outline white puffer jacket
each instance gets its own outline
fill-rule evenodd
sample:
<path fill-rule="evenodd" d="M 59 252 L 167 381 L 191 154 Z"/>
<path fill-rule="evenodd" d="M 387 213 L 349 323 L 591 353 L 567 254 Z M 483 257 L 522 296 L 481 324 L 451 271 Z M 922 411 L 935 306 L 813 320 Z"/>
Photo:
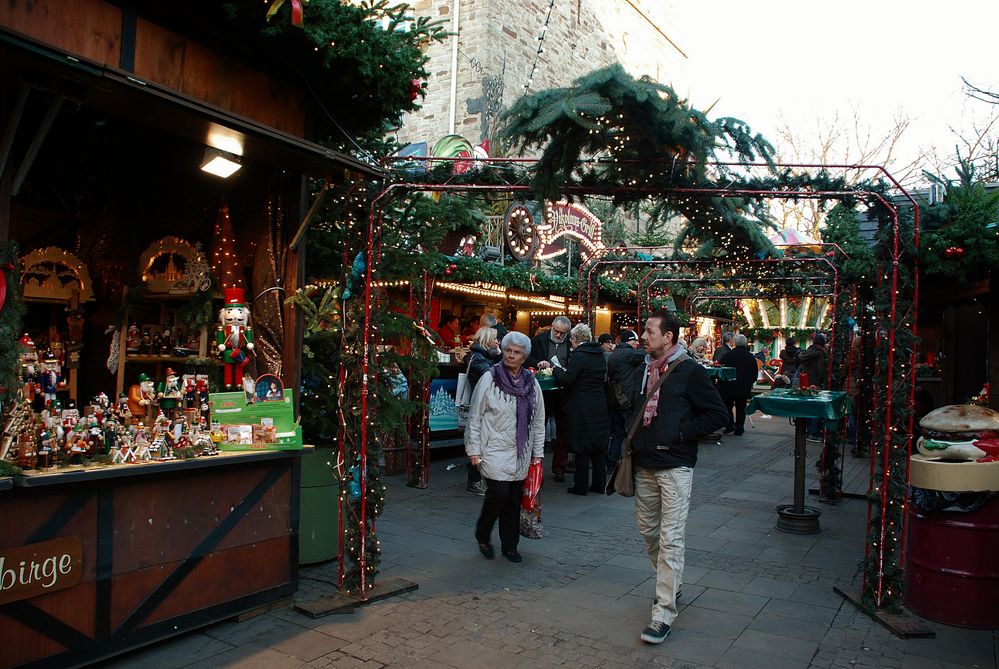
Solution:
<path fill-rule="evenodd" d="M 481 459 L 479 470 L 483 477 L 494 480 L 509 481 L 518 481 L 526 478 L 531 458 L 542 458 L 544 453 L 545 419 L 544 403 L 539 383 L 534 379 L 536 402 L 528 435 L 529 456 L 518 463 L 516 444 L 516 398 L 501 391 L 494 381 L 492 373 L 486 373 L 476 384 L 471 401 L 469 417 L 464 436 L 466 452 L 469 456 L 478 455 Z"/>

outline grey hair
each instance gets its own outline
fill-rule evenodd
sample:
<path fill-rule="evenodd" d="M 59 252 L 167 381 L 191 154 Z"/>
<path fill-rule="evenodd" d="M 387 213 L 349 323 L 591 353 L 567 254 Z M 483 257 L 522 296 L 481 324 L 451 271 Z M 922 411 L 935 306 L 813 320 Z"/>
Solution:
<path fill-rule="evenodd" d="M 731 341 L 734 336 L 734 332 L 724 332 L 722 336 L 722 342 L 725 343 Z"/>
<path fill-rule="evenodd" d="M 587 342 L 591 342 L 593 338 L 591 329 L 585 323 L 581 323 L 571 328 L 570 333 L 570 338 L 574 341 L 580 343 Z"/>
<path fill-rule="evenodd" d="M 524 334 L 516 331 L 511 331 L 503 337 L 501 344 L 501 349 L 505 351 L 510 345 L 515 346 L 520 348 L 524 351 L 525 355 L 530 355 L 531 351 L 531 339 Z"/>
<path fill-rule="evenodd" d="M 732 337 L 732 342 L 734 346 L 744 346 L 748 345 L 748 340 L 746 336 L 742 334 L 737 334 Z"/>
<path fill-rule="evenodd" d="M 498 324 L 498 319 L 495 313 L 491 312 L 484 312 L 481 317 L 481 323 L 486 327 L 494 327 Z"/>
<path fill-rule="evenodd" d="M 560 315 L 555 318 L 552 322 L 552 327 L 557 323 L 562 324 L 571 329 L 573 327 L 570 319 L 564 315 Z"/>

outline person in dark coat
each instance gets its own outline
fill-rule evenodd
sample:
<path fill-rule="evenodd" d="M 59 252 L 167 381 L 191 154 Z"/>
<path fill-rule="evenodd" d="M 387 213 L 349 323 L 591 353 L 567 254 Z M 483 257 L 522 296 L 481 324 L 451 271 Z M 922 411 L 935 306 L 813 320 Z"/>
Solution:
<path fill-rule="evenodd" d="M 637 334 L 631 330 L 621 330 L 619 337 L 620 343 L 608 356 L 608 377 L 610 390 L 607 398 L 610 411 L 610 441 L 605 460 L 608 471 L 612 471 L 614 466 L 620 458 L 622 444 L 628 428 L 627 419 L 631 415 L 634 400 L 633 389 L 638 385 L 636 380 L 645 359 L 645 352 L 639 348 L 640 342 Z"/>
<path fill-rule="evenodd" d="M 788 339 L 785 347 L 780 354 L 780 360 L 782 361 L 781 374 L 787 376 L 792 379 L 792 384 L 797 376 L 799 368 L 799 356 L 801 351 L 794 340 Z"/>
<path fill-rule="evenodd" d="M 818 332 L 809 348 L 799 354 L 800 372 L 808 375 L 808 386 L 814 385 L 819 388 L 824 388 L 826 384 L 828 365 L 825 336 Z M 813 418 L 809 422 L 807 439 L 817 442 L 822 441 L 822 433 L 824 425 L 824 420 L 820 418 Z"/>
<path fill-rule="evenodd" d="M 725 332 L 722 336 L 722 341 L 721 345 L 714 349 L 712 356 L 712 362 L 720 362 L 723 356 L 732 350 L 730 344 L 735 333 L 730 332 Z"/>
<path fill-rule="evenodd" d="M 604 387 L 607 374 L 607 366 L 602 345 L 592 341 L 592 332 L 586 324 L 580 324 L 573 327 L 569 335 L 574 354 L 569 358 L 567 369 L 555 368 L 553 373 L 558 383 L 566 389 L 566 421 L 568 433 L 569 450 L 575 454 L 574 484 L 567 491 L 579 495 L 586 495 L 588 490 L 603 493 L 606 486 L 606 471 L 604 455 L 609 441 L 609 417 Z M 593 471 L 592 484 L 589 479 L 591 461 Z"/>
<path fill-rule="evenodd" d="M 724 429 L 726 433 L 733 432 L 736 437 L 744 434 L 745 410 L 748 399 L 752 396 L 752 389 L 758 375 L 759 370 L 756 357 L 749 351 L 747 338 L 741 334 L 736 334 L 732 340 L 734 348 L 721 359 L 721 364 L 726 367 L 736 368 L 736 379 L 724 382 L 721 386 L 722 394 L 729 417 L 729 425 Z"/>
<path fill-rule="evenodd" d="M 492 368 L 502 357 L 496 330 L 488 327 L 481 327 L 475 333 L 470 350 L 467 370 L 468 382 L 473 390 L 478 380 Z M 477 467 L 468 462 L 466 492 L 476 495 L 483 496 L 486 490 L 486 486 Z"/>
<path fill-rule="evenodd" d="M 567 316 L 558 316 L 553 321 L 549 330 L 540 333 L 531 340 L 531 352 L 525 365 L 540 370 L 552 367 L 552 357 L 556 360 L 561 368 L 567 368 L 571 349 L 568 337 L 572 324 Z M 568 464 L 568 453 L 566 437 L 565 391 L 561 389 L 543 391 L 546 416 L 554 421 L 556 430 L 552 465 L 553 479 L 557 482 L 563 482 Z"/>

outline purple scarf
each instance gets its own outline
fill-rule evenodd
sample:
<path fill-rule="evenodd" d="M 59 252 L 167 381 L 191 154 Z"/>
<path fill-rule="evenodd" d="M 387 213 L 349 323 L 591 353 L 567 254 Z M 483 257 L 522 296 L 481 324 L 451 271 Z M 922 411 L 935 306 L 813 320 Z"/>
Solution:
<path fill-rule="evenodd" d="M 536 392 L 533 374 L 522 367 L 518 378 L 520 384 L 514 385 L 515 378 L 511 376 L 509 370 L 500 362 L 492 367 L 491 371 L 494 383 L 502 392 L 516 399 L 516 428 L 517 452 L 518 460 L 522 460 L 526 454 L 529 429 L 536 403 Z"/>

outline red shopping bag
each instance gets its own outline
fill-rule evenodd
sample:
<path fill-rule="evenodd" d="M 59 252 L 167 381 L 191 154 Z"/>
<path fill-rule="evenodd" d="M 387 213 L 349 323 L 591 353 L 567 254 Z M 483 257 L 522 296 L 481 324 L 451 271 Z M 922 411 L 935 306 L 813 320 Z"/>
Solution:
<path fill-rule="evenodd" d="M 522 508 L 527 511 L 533 511 L 537 502 L 539 491 L 542 483 L 543 473 L 543 463 L 532 463 L 529 468 L 523 487 Z"/>

